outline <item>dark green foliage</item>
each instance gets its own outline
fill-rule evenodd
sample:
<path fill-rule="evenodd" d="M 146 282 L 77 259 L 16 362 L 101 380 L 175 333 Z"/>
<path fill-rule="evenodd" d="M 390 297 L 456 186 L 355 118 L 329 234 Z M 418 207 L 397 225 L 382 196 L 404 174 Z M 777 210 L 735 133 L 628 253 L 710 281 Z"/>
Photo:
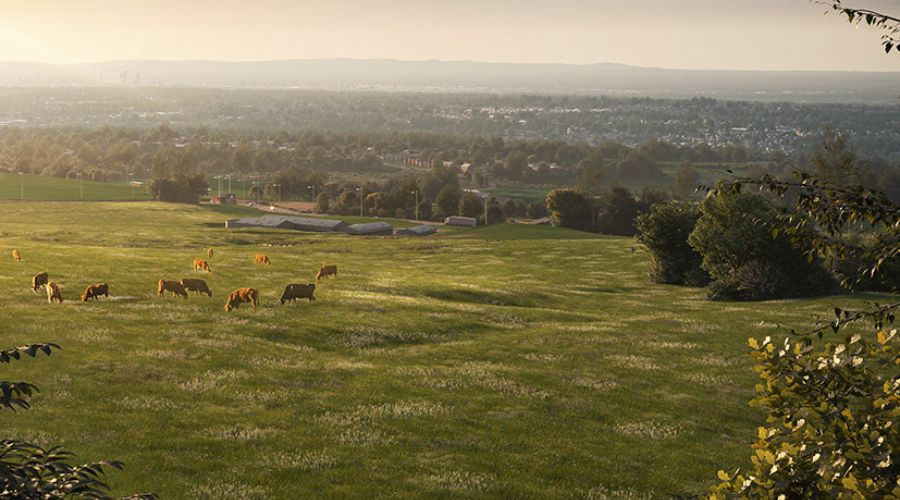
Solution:
<path fill-rule="evenodd" d="M 655 160 L 646 153 L 640 150 L 632 150 L 619 165 L 617 171 L 617 179 L 621 181 L 653 181 L 667 178 Z"/>
<path fill-rule="evenodd" d="M 507 218 L 524 217 L 527 215 L 528 207 L 522 199 L 512 199 L 505 201 L 502 207 L 502 215 Z"/>
<path fill-rule="evenodd" d="M 688 237 L 693 230 L 700 215 L 699 209 L 695 203 L 677 202 L 655 204 L 649 212 L 639 215 L 636 220 L 637 238 L 652 254 L 651 278 L 654 282 L 661 283 L 694 286 L 705 286 L 709 280 L 708 274 L 701 268 L 702 258 L 688 243 Z"/>
<path fill-rule="evenodd" d="M 487 221 L 484 223 L 489 224 L 500 223 L 505 221 L 505 216 L 503 208 L 497 200 L 496 198 L 489 198 L 487 205 Z"/>
<path fill-rule="evenodd" d="M 206 177 L 202 174 L 182 174 L 178 173 L 171 176 L 154 178 L 150 181 L 149 190 L 153 197 L 159 201 L 195 204 L 199 202 L 200 196 L 207 194 L 208 187 Z"/>
<path fill-rule="evenodd" d="M 689 243 L 703 258 L 702 266 L 711 276 L 710 295 L 711 299 L 740 300 L 760 300 L 783 297 L 816 296 L 834 290 L 834 282 L 816 258 L 809 260 L 800 245 L 809 245 L 809 235 L 798 235 L 795 241 L 775 231 L 776 212 L 770 202 L 758 195 L 720 192 L 717 196 L 710 196 L 700 204 L 702 214 L 689 238 Z"/>
<path fill-rule="evenodd" d="M 756 386 L 757 397 L 751 402 L 768 410 L 767 426 L 759 428 L 749 469 L 717 472 L 721 483 L 714 488 L 711 498 L 895 498 L 900 496 L 900 449 L 900 430 L 896 424 L 900 409 L 900 371 L 897 330 L 893 326 L 900 301 L 886 304 L 875 304 L 866 310 L 847 310 L 835 306 L 831 320 L 819 320 L 814 328 L 801 334 L 791 329 L 791 336 L 776 345 L 768 336 L 761 342 L 753 338 L 749 339 L 761 383 Z M 793 241 L 810 241 L 806 256 L 843 260 L 853 258 L 858 266 L 855 274 L 869 277 L 877 282 L 896 272 L 900 223 L 898 207 L 885 195 L 859 186 L 842 186 L 799 173 L 800 183 L 769 178 L 739 180 L 713 190 L 715 197 L 738 198 L 743 185 L 755 185 L 782 197 L 792 189 L 797 193 L 793 206 L 778 213 L 770 227 L 773 236 L 787 235 Z M 841 237 L 847 228 L 854 228 L 863 244 Z M 849 276 L 843 284 L 861 283 Z"/>
<path fill-rule="evenodd" d="M 546 202 L 535 202 L 528 205 L 526 214 L 529 218 L 536 219 L 546 217 L 550 214 L 547 208 Z"/>
<path fill-rule="evenodd" d="M 582 193 L 571 189 L 562 188 L 550 191 L 547 196 L 546 206 L 554 222 L 558 226 L 589 231 L 593 229 L 592 205 L 590 199 Z"/>
<path fill-rule="evenodd" d="M 436 203 L 438 209 L 438 213 L 444 217 L 456 214 L 458 210 L 460 201 L 460 191 L 458 187 L 450 186 L 446 186 L 437 194 Z"/>
<path fill-rule="evenodd" d="M 330 198 L 328 194 L 322 191 L 316 198 L 316 208 L 318 212 L 322 212 L 324 213 L 329 211 L 330 202 Z"/>
<path fill-rule="evenodd" d="M 468 217 L 475 217 L 475 218 L 483 216 L 484 206 L 481 198 L 476 194 L 472 192 L 464 192 L 459 200 L 458 209 L 458 215 Z"/>

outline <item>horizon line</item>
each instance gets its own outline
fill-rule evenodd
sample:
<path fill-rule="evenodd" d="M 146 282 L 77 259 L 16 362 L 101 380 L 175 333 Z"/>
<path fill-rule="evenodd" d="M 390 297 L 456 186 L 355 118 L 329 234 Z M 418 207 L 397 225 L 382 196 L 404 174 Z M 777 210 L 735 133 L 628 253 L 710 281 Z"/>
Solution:
<path fill-rule="evenodd" d="M 49 62 L 33 60 L 0 60 L 0 64 L 30 64 L 57 67 L 131 63 L 209 63 L 232 64 L 264 64 L 302 62 L 383 62 L 419 64 L 425 63 L 454 64 L 464 63 L 473 64 L 523 66 L 558 66 L 587 68 L 593 66 L 618 66 L 627 68 L 662 71 L 756 73 L 861 73 L 900 74 L 900 70 L 855 69 L 745 69 L 723 68 L 679 68 L 656 66 L 644 66 L 618 62 L 604 61 L 583 63 L 534 61 L 524 62 L 476 60 L 468 59 L 403 59 L 384 57 L 376 58 L 325 57 L 321 58 L 291 58 L 248 60 L 206 59 L 155 59 L 149 58 L 119 59 L 73 62 Z"/>

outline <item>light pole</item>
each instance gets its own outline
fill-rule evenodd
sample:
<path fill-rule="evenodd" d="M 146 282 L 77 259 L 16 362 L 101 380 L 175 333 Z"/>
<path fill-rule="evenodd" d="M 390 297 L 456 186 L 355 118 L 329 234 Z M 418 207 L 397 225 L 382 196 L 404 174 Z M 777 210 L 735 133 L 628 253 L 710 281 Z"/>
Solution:
<path fill-rule="evenodd" d="M 316 197 L 315 196 L 315 185 L 309 185 L 307 186 L 308 190 L 312 190 L 312 196 L 311 201 L 313 201 L 314 202 Z"/>
<path fill-rule="evenodd" d="M 83 174 L 80 172 L 78 172 L 77 175 L 79 178 L 80 194 L 80 198 L 83 202 Z"/>
<path fill-rule="evenodd" d="M 226 177 L 228 181 L 228 191 L 229 193 L 233 193 L 232 189 L 232 185 L 231 182 L 232 178 L 231 174 L 226 175 Z"/>
<path fill-rule="evenodd" d="M 20 199 L 24 201 L 24 176 L 23 172 L 17 172 L 20 177 Z"/>
<path fill-rule="evenodd" d="M 359 192 L 360 204 L 360 217 L 363 217 L 363 193 L 362 188 L 356 188 L 356 191 Z"/>
<path fill-rule="evenodd" d="M 213 176 L 215 177 L 213 178 L 217 180 L 218 193 L 218 197 L 221 198 L 222 190 L 222 177 L 219 175 Z"/>
<path fill-rule="evenodd" d="M 135 185 L 133 184 L 134 180 L 133 182 L 134 173 L 129 173 L 128 176 L 128 178 L 133 179 L 129 182 L 130 186 L 131 184 L 132 198 L 135 198 Z"/>
<path fill-rule="evenodd" d="M 411 192 L 411 194 L 415 194 L 415 217 L 416 221 L 419 221 L 419 207 L 418 194 L 419 194 L 418 190 L 416 190 Z"/>
<path fill-rule="evenodd" d="M 484 200 L 484 225 L 487 226 L 488 224 L 488 209 L 489 201 L 490 197 L 486 197 Z"/>

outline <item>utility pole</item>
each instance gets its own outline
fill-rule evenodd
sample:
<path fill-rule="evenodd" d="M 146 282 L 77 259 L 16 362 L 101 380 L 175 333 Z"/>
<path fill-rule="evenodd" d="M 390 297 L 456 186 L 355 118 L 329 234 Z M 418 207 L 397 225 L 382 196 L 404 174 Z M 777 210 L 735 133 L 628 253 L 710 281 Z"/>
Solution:
<path fill-rule="evenodd" d="M 411 192 L 411 194 L 415 193 L 415 217 L 416 221 L 419 221 L 419 207 L 418 194 L 419 194 L 418 190 L 416 190 Z"/>
<path fill-rule="evenodd" d="M 360 217 L 363 217 L 363 193 L 362 188 L 356 188 L 356 191 L 359 192 L 360 204 Z"/>
<path fill-rule="evenodd" d="M 227 174 L 226 177 L 228 181 L 228 192 L 233 194 L 231 181 L 232 179 L 231 174 Z"/>
<path fill-rule="evenodd" d="M 80 193 L 80 198 L 83 202 L 84 197 L 83 196 L 83 174 L 81 172 L 77 173 L 78 177 L 79 177 Z"/>
<path fill-rule="evenodd" d="M 23 172 L 17 172 L 20 177 L 20 199 L 22 200 L 26 199 L 24 197 L 24 176 Z"/>
<path fill-rule="evenodd" d="M 489 196 L 488 198 L 484 198 L 484 225 L 487 226 L 488 224 L 488 206 Z"/>
<path fill-rule="evenodd" d="M 306 187 L 310 190 L 312 190 L 312 196 L 311 201 L 315 202 L 316 198 L 315 193 L 315 185 L 309 185 Z"/>

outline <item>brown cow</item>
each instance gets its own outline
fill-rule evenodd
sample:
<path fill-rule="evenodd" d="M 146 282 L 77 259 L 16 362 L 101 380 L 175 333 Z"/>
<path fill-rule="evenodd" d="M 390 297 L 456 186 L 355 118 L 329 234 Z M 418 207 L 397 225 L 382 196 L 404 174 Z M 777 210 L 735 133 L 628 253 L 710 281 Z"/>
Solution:
<path fill-rule="evenodd" d="M 104 283 L 97 283 L 97 284 L 88 286 L 85 290 L 82 296 L 82 301 L 85 302 L 91 298 L 98 300 L 101 295 L 109 298 L 108 292 L 109 288 L 108 284 Z"/>
<path fill-rule="evenodd" d="M 282 305 L 288 301 L 294 301 L 297 299 L 308 299 L 309 303 L 315 301 L 314 293 L 316 286 L 315 284 L 290 284 L 286 286 L 280 301 Z"/>
<path fill-rule="evenodd" d="M 210 272 L 209 266 L 207 260 L 198 258 L 194 260 L 194 265 L 193 263 L 194 270 L 204 270 L 208 272 Z"/>
<path fill-rule="evenodd" d="M 271 263 L 267 255 L 259 254 L 255 255 L 255 260 L 257 264 L 262 264 L 271 265 Z"/>
<path fill-rule="evenodd" d="M 62 304 L 63 300 L 59 286 L 55 282 L 51 281 L 47 285 L 47 290 L 48 302 L 52 304 L 55 300 Z"/>
<path fill-rule="evenodd" d="M 198 294 L 206 293 L 210 297 L 213 295 L 207 284 L 204 280 L 200 279 L 194 279 L 186 278 L 181 280 L 181 283 L 186 291 L 192 291 Z"/>
<path fill-rule="evenodd" d="M 40 287 L 46 286 L 49 280 L 47 272 L 42 272 L 35 275 L 32 280 L 32 284 L 33 292 L 37 292 L 42 288 Z"/>
<path fill-rule="evenodd" d="M 21 261 L 22 259 L 20 252 L 16 249 L 12 250 L 12 257 L 14 261 Z"/>
<path fill-rule="evenodd" d="M 207 251 L 207 257 L 208 259 L 212 259 L 214 255 L 214 249 L 212 248 L 208 248 Z"/>
<path fill-rule="evenodd" d="M 316 276 L 317 281 L 321 279 L 330 275 L 337 277 L 337 265 L 327 265 L 321 267 Z"/>
<path fill-rule="evenodd" d="M 250 303 L 252 308 L 256 311 L 258 303 L 258 290 L 254 288 L 241 288 L 233 291 L 230 295 L 227 302 L 224 307 L 224 311 L 228 312 L 238 307 L 242 303 Z"/>
<path fill-rule="evenodd" d="M 180 296 L 185 299 L 187 299 L 188 295 L 185 290 L 184 286 L 180 283 L 175 281 L 160 280 L 158 284 L 158 296 L 162 297 L 164 295 L 164 291 L 168 291 L 176 296 Z"/>

